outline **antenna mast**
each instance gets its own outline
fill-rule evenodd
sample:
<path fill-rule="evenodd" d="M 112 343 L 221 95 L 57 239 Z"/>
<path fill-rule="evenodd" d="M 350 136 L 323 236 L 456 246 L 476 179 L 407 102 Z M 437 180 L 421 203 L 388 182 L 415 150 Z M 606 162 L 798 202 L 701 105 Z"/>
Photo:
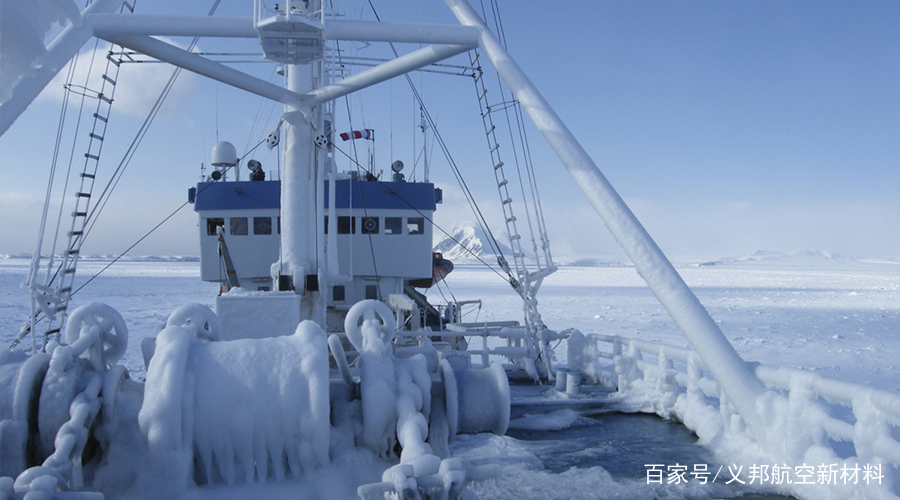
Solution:
<path fill-rule="evenodd" d="M 426 120 L 424 115 L 424 111 L 421 103 L 419 107 L 420 115 L 420 126 L 423 136 L 423 152 L 424 182 L 429 182 L 430 162 L 428 154 L 428 130 L 430 126 Z"/>

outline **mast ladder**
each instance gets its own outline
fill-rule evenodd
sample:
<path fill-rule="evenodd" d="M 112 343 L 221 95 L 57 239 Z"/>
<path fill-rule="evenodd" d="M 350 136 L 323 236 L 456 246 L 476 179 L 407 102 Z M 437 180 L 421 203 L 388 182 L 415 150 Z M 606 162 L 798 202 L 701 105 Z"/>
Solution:
<path fill-rule="evenodd" d="M 515 282 L 510 282 L 520 295 L 524 293 L 522 284 L 525 277 L 525 254 L 522 248 L 520 235 L 516 224 L 517 220 L 513 208 L 513 200 L 509 188 L 509 182 L 506 176 L 500 150 L 500 143 L 496 137 L 497 127 L 493 122 L 492 109 L 487 97 L 487 91 L 482 77 L 483 73 L 481 67 L 477 65 L 477 54 L 471 64 L 475 67 L 475 83 L 483 122 L 494 174 L 512 252 L 513 267 L 515 268 Z M 511 270 L 505 259 L 501 259 L 499 265 L 513 278 Z"/>
<path fill-rule="evenodd" d="M 484 84 L 483 71 L 478 62 L 479 56 L 477 52 L 470 65 L 475 69 L 474 80 L 495 178 L 499 194 L 510 245 L 515 273 L 514 277 L 507 261 L 502 255 L 498 255 L 498 263 L 510 277 L 510 283 L 523 299 L 525 322 L 527 335 L 525 345 L 530 359 L 537 360 L 544 352 L 541 340 L 544 327 L 537 309 L 536 290 L 533 277 L 526 266 L 525 255 L 522 245 L 522 238 L 517 225 L 517 218 L 513 209 L 513 202 L 501 155 L 500 143 L 497 138 L 497 127 L 493 120 L 492 109 L 487 97 L 488 91 Z M 552 379 L 552 372 L 547 376 Z"/>
<path fill-rule="evenodd" d="M 51 277 L 50 281 L 56 280 L 55 289 L 49 282 L 46 286 L 32 285 L 31 293 L 41 311 L 36 311 L 29 321 L 33 323 L 41 312 L 48 318 L 49 324 L 46 337 L 55 336 L 57 340 L 65 327 L 65 322 L 68 307 L 73 290 L 76 271 L 78 261 L 91 216 L 91 202 L 104 140 L 108 127 L 108 122 L 115 91 L 120 66 L 122 62 L 121 56 L 117 59 L 116 54 L 111 47 L 106 56 L 106 67 L 100 79 L 100 90 L 83 89 L 85 96 L 96 99 L 96 108 L 92 115 L 93 122 L 88 139 L 78 190 L 74 194 L 74 208 L 71 215 L 71 225 L 67 235 L 67 246 L 62 255 L 63 261 L 56 276 Z"/>

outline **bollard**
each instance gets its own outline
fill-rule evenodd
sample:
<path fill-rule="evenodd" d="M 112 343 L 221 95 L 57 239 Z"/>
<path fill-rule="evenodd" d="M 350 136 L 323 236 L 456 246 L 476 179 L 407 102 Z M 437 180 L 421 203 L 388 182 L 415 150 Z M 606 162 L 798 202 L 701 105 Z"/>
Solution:
<path fill-rule="evenodd" d="M 561 392 L 565 391 L 567 387 L 567 377 L 568 369 L 564 368 L 558 368 L 556 371 L 556 382 L 555 389 Z"/>
<path fill-rule="evenodd" d="M 579 372 L 567 372 L 566 391 L 567 395 L 576 395 L 580 393 L 580 389 L 582 380 L 582 374 Z"/>

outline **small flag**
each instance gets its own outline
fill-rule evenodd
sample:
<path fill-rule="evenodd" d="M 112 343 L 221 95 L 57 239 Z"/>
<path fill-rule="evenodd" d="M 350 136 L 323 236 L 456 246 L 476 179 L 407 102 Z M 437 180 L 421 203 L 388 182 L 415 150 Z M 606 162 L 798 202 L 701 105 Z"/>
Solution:
<path fill-rule="evenodd" d="M 340 136 L 343 141 L 347 141 L 351 139 L 359 139 L 374 140 L 374 129 L 365 129 L 361 131 L 354 131 L 341 133 Z"/>

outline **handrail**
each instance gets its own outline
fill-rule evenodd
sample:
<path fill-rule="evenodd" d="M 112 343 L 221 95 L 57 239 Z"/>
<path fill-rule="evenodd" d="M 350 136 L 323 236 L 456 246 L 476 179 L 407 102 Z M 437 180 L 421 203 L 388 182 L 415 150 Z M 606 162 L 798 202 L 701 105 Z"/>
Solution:
<path fill-rule="evenodd" d="M 884 480 L 867 484 L 860 481 L 850 498 L 899 498 L 894 485 L 898 479 L 889 477 L 900 467 L 900 444 L 895 436 L 900 435 L 900 394 L 888 391 L 830 379 L 806 370 L 748 363 L 751 371 L 767 389 L 762 398 L 769 414 L 764 441 L 756 440 L 736 418 L 734 407 L 694 350 L 604 334 L 582 334 L 576 331 L 570 336 L 569 369 L 581 371 L 592 382 L 610 384 L 618 388 L 619 410 L 653 412 L 667 418 L 676 418 L 705 440 L 719 433 L 723 439 L 754 439 L 760 450 L 771 458 L 771 463 L 797 467 L 825 457 L 839 466 L 860 467 L 877 465 Z M 802 498 L 820 495 L 821 491 L 792 486 L 791 493 Z M 842 454 L 835 447 L 836 442 L 852 443 L 854 456 L 846 457 L 848 445 L 841 446 Z M 708 416 L 719 414 L 718 428 L 710 431 Z M 838 484 L 825 483 L 824 487 L 837 491 Z M 700 416 L 708 418 L 702 426 L 695 424 Z M 655 363 L 644 359 L 644 355 L 657 356 Z M 847 484 L 842 484 L 842 495 L 846 495 Z"/>

